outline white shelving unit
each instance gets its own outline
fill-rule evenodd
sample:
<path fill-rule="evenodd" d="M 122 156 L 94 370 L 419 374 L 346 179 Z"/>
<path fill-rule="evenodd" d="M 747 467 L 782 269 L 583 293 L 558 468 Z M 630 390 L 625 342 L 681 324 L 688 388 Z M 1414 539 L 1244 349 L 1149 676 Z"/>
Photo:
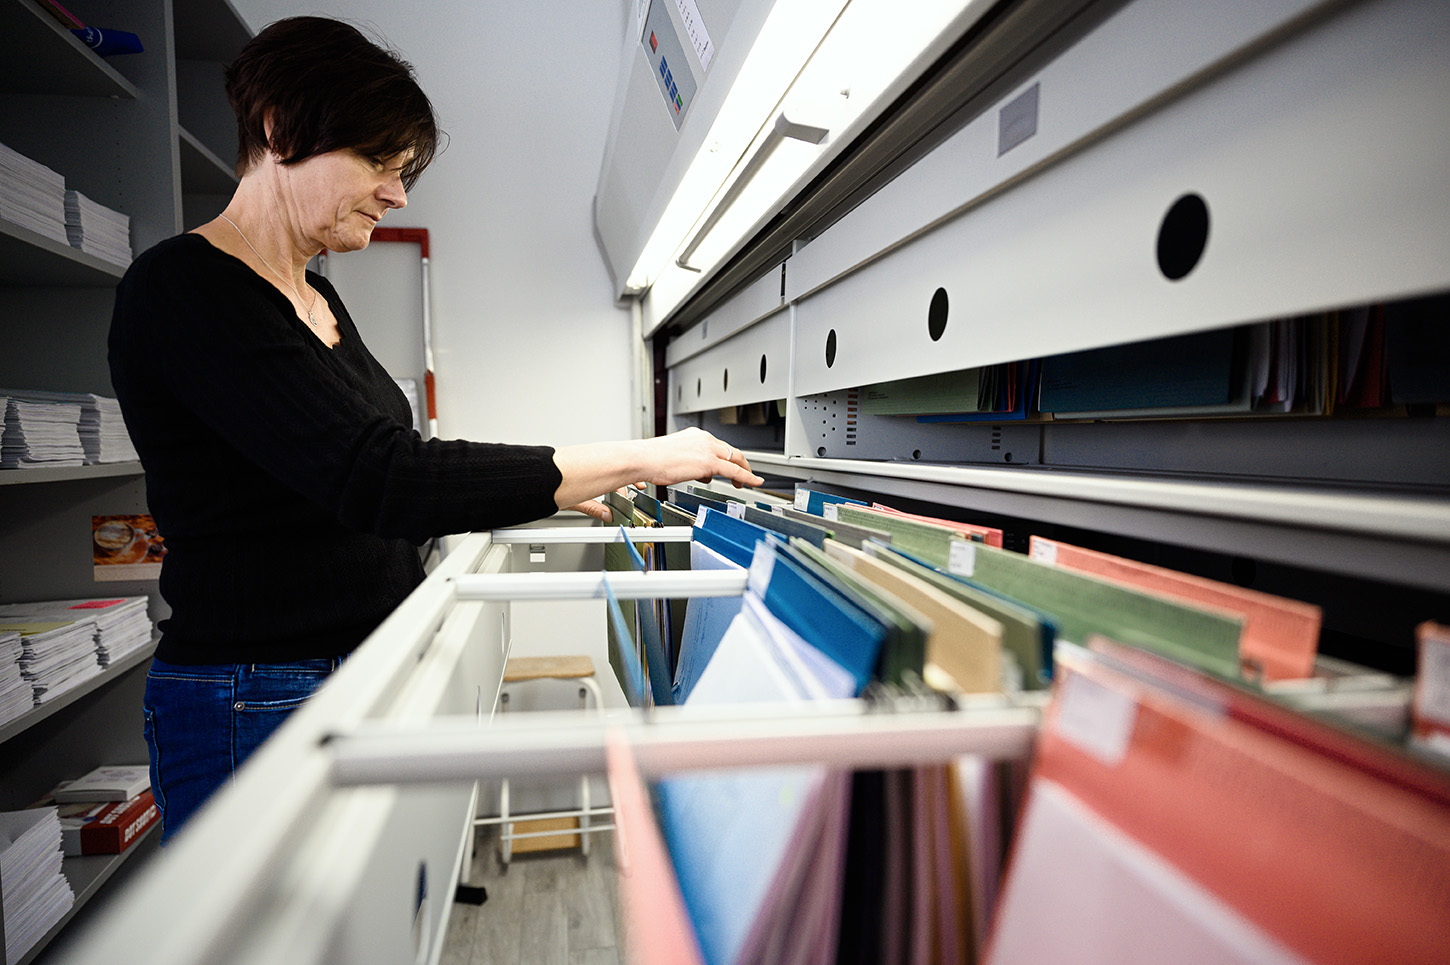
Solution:
<path fill-rule="evenodd" d="M 0 31 L 6 50 L 0 69 L 0 142 L 65 176 L 67 186 L 129 216 L 136 253 L 217 214 L 236 182 L 231 161 L 236 151 L 234 123 L 222 89 L 222 67 L 245 43 L 250 30 L 228 1 L 77 4 L 75 13 L 139 35 L 145 52 L 102 60 L 32 0 L 0 0 Z M 106 343 L 114 290 L 125 269 L 18 226 L 0 220 L 0 387 L 111 394 Z M 154 582 L 95 582 L 90 557 L 90 516 L 146 512 L 141 465 L 131 462 L 74 468 L 0 471 L 0 603 L 108 595 L 149 595 L 153 621 L 167 615 Z M 66 779 L 104 763 L 140 763 L 147 759 L 139 707 L 154 643 L 0 729 L 0 809 L 23 808 Z M 155 849 L 144 840 L 121 855 L 67 859 L 63 868 L 77 896 L 76 908 L 23 961 L 46 961 L 50 942 L 92 899 L 106 895 L 105 883 L 127 863 Z"/>

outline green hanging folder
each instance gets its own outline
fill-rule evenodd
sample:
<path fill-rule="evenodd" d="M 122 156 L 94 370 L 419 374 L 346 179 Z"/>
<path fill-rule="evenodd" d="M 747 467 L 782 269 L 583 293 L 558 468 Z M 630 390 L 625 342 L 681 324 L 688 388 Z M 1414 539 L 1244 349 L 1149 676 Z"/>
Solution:
<path fill-rule="evenodd" d="M 1022 554 L 956 538 L 951 543 L 947 571 L 983 588 L 1000 592 L 1028 605 L 1042 609 L 1056 619 L 1059 638 L 1083 645 L 1095 633 L 1122 643 L 1147 649 L 1231 679 L 1241 676 L 1238 649 L 1243 621 L 1227 614 L 1201 609 L 1033 560 Z"/>
<path fill-rule="evenodd" d="M 1013 656 L 1021 670 L 1023 688 L 1027 690 L 1045 689 L 1050 682 L 1050 656 L 1056 628 L 1036 611 L 973 586 L 959 579 L 924 565 L 886 546 L 869 543 L 864 548 L 865 552 L 914 576 L 998 621 L 1003 627 L 1003 649 Z"/>
<path fill-rule="evenodd" d="M 920 558 L 933 565 L 945 568 L 947 564 L 951 541 L 960 537 L 955 531 L 929 523 L 857 507 L 842 505 L 836 509 L 838 519 L 848 524 L 880 530 L 890 534 L 893 547 Z"/>

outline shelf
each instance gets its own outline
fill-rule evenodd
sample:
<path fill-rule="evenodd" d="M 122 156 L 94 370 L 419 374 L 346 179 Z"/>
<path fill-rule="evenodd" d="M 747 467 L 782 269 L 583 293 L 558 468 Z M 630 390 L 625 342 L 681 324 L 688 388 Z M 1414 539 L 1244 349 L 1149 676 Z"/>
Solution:
<path fill-rule="evenodd" d="M 137 88 L 87 47 L 57 21 L 26 0 L 0 0 L 0 35 L 5 37 L 5 56 L 0 59 L 0 93 L 81 95 L 134 99 L 138 97 Z"/>
<path fill-rule="evenodd" d="M 141 855 L 148 855 L 158 849 L 160 821 L 144 831 L 138 840 L 122 853 L 67 857 L 63 860 L 62 872 L 68 880 L 75 895 L 75 902 L 69 911 L 25 954 L 19 960 L 19 965 L 28 965 L 42 955 L 50 944 L 71 921 L 99 891 L 104 884 L 127 862 Z"/>
<path fill-rule="evenodd" d="M 175 4 L 173 8 L 173 26 L 176 57 L 182 60 L 204 60 L 230 62 L 253 35 L 245 22 L 228 0 L 189 0 L 189 2 Z"/>
<path fill-rule="evenodd" d="M 1450 500 L 1356 490 L 1209 482 L 1033 468 L 968 467 L 785 456 L 779 453 L 750 451 L 745 454 L 755 470 L 825 485 L 862 490 L 973 510 L 1095 530 L 1440 591 L 1450 590 Z"/>
<path fill-rule="evenodd" d="M 0 219 L 0 285 L 35 287 L 111 287 L 124 275 L 126 268 L 112 263 L 16 224 Z"/>
<path fill-rule="evenodd" d="M 113 477 L 140 476 L 144 472 L 139 461 L 128 461 L 118 463 L 58 468 L 24 468 L 0 470 L 0 486 L 11 485 L 36 484 Z"/>
<path fill-rule="evenodd" d="M 149 661 L 156 650 L 156 639 L 109 667 L 98 676 L 90 679 L 0 727 L 0 743 L 4 743 L 115 679 L 122 674 Z"/>
<path fill-rule="evenodd" d="M 203 144 L 199 139 L 184 128 L 178 128 L 182 185 L 183 194 L 232 194 L 239 183 L 230 165 Z"/>

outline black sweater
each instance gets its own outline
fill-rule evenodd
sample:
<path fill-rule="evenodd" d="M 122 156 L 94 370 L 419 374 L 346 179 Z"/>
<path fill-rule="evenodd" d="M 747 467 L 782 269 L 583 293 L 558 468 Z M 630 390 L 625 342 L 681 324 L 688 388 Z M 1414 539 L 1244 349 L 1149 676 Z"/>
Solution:
<path fill-rule="evenodd" d="M 331 350 L 306 327 L 286 297 L 242 262 L 192 233 L 164 241 L 135 260 L 118 287 L 109 341 L 112 383 L 146 475 L 148 505 L 167 548 L 159 586 L 171 612 L 157 656 L 175 664 L 275 662 L 344 655 L 356 646 L 423 578 L 415 544 L 434 536 L 521 523 L 551 515 L 560 478 L 551 448 L 420 439 L 403 392 L 367 350 L 335 290 L 321 276 L 307 276 L 337 317 L 341 342 Z"/>

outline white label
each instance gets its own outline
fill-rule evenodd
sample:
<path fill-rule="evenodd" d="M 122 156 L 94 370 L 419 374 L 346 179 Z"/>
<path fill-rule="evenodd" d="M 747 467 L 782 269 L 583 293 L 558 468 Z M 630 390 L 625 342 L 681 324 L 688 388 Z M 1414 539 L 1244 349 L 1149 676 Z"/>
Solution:
<path fill-rule="evenodd" d="M 807 511 L 809 506 L 809 490 L 797 489 L 794 498 L 794 508 L 799 511 Z"/>
<path fill-rule="evenodd" d="M 731 501 L 727 503 L 727 515 L 733 518 L 739 519 L 743 519 L 746 507 L 743 503 Z"/>
<path fill-rule="evenodd" d="M 705 520 L 706 514 L 710 511 L 708 507 L 702 507 L 696 517 L 694 524 L 694 528 L 703 528 Z"/>
<path fill-rule="evenodd" d="M 973 542 L 962 540 L 953 540 L 950 545 L 948 565 L 948 571 L 952 574 L 970 578 L 974 575 L 976 558 L 976 547 Z"/>
<path fill-rule="evenodd" d="M 700 60 L 702 68 L 708 69 L 714 52 L 713 44 L 700 14 L 695 0 L 674 0 L 679 13 L 694 50 Z"/>
<path fill-rule="evenodd" d="M 1415 694 L 1415 713 L 1417 718 L 1450 725 L 1450 640 L 1426 636 L 1421 638 L 1419 655 L 1418 684 Z"/>
<path fill-rule="evenodd" d="M 784 507 L 778 503 L 771 506 L 771 512 L 778 516 L 784 517 Z"/>
<path fill-rule="evenodd" d="M 763 541 L 756 544 L 747 580 L 748 587 L 756 595 L 763 598 L 772 575 L 776 556 L 775 551 L 767 542 Z"/>
<path fill-rule="evenodd" d="M 1135 723 L 1137 706 L 1133 699 L 1106 687 L 1093 680 L 1072 673 L 1063 683 L 1056 720 L 1056 730 L 1064 739 L 1108 765 L 1117 766 L 1125 758 Z"/>
<path fill-rule="evenodd" d="M 1048 565 L 1057 565 L 1058 548 L 1055 543 L 1034 538 L 1031 543 L 1030 558 Z"/>
<path fill-rule="evenodd" d="M 823 515 L 824 519 L 834 522 L 838 521 L 839 504 L 835 503 L 828 503 L 823 506 Z"/>

